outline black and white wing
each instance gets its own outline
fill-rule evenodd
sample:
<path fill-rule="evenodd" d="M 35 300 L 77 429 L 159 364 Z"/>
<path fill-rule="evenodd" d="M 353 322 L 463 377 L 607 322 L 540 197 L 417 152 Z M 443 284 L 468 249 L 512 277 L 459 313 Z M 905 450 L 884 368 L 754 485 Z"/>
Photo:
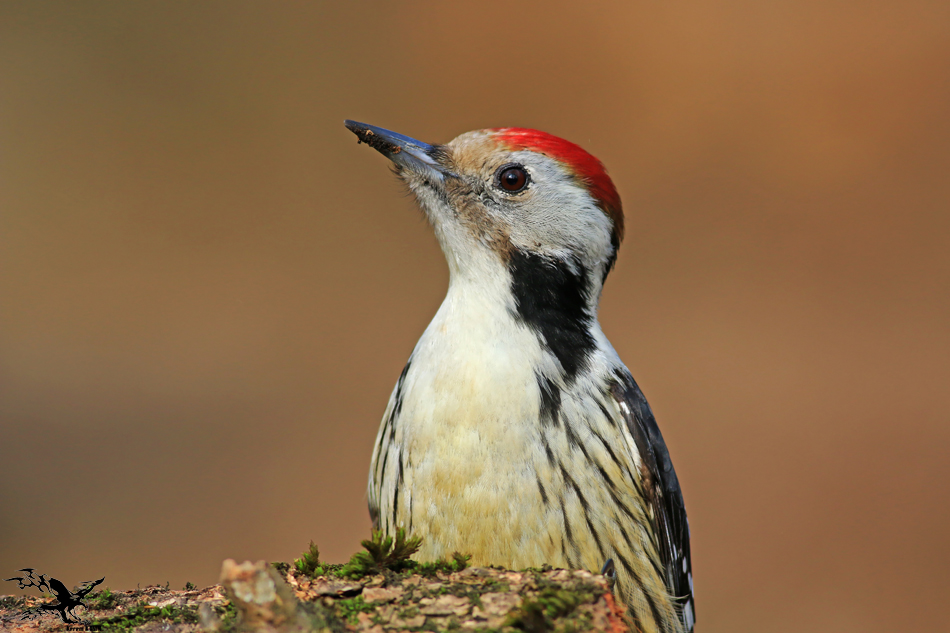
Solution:
<path fill-rule="evenodd" d="M 684 627 L 687 632 L 693 631 L 695 619 L 695 608 L 693 596 L 689 530 L 682 492 L 668 451 L 651 409 L 637 384 L 627 370 L 616 372 L 617 382 L 612 384 L 611 393 L 620 406 L 625 421 L 634 440 L 642 461 L 640 474 L 643 481 L 645 494 L 652 510 L 660 557 L 664 567 L 666 584 L 671 594 L 677 598 L 680 605 Z"/>

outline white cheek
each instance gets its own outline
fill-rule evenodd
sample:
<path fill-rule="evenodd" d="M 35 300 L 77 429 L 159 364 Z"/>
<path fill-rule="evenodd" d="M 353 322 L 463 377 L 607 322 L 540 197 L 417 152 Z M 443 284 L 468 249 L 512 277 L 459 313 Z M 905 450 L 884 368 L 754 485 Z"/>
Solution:
<path fill-rule="evenodd" d="M 587 191 L 565 172 L 563 167 L 554 160 L 527 151 L 515 155 L 516 159 L 523 160 L 531 177 L 532 195 L 514 208 L 515 217 L 511 218 L 511 234 L 513 245 L 553 255 L 562 255 L 567 252 L 587 254 L 588 264 L 603 262 L 612 253 L 611 234 L 611 222 Z"/>

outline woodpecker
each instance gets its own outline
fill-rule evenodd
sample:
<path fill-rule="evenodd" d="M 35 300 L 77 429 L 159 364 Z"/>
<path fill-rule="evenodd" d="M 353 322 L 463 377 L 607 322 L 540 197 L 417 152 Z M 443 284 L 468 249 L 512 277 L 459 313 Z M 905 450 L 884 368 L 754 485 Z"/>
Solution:
<path fill-rule="evenodd" d="M 683 496 L 665 443 L 644 395 L 600 328 L 597 317 L 602 286 L 614 264 L 625 229 L 620 198 L 602 163 L 577 145 L 538 130 L 499 128 L 468 132 L 443 145 L 428 144 L 382 128 L 347 120 L 346 127 L 393 162 L 395 172 L 416 197 L 443 250 L 451 274 L 447 295 L 402 370 L 385 411 L 373 451 L 368 490 L 369 510 L 374 527 L 389 535 L 401 527 L 422 538 L 421 557 L 438 560 L 456 551 L 472 554 L 473 565 L 497 564 L 516 569 L 543 565 L 615 572 L 614 590 L 626 606 L 628 619 L 642 633 L 684 633 L 693 631 L 695 618 L 688 527 Z"/>

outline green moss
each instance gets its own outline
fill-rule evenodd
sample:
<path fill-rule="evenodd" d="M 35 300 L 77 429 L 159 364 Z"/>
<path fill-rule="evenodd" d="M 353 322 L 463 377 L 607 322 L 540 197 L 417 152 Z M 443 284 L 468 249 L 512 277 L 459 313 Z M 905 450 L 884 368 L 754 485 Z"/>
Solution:
<path fill-rule="evenodd" d="M 301 573 L 311 577 L 319 576 L 324 574 L 324 569 L 321 567 L 319 549 L 311 539 L 308 551 L 304 552 L 300 559 L 294 559 L 294 567 Z"/>
<path fill-rule="evenodd" d="M 407 537 L 404 529 L 399 527 L 394 538 L 390 536 L 384 537 L 382 532 L 373 530 L 371 539 L 362 541 L 362 545 L 365 550 L 354 554 L 348 563 L 339 570 L 338 575 L 349 578 L 358 578 L 388 570 L 396 572 L 402 571 L 410 567 L 412 562 L 409 557 L 419 549 L 422 541 L 421 537 Z"/>
<path fill-rule="evenodd" d="M 480 593 L 498 592 L 505 593 L 510 592 L 510 587 L 509 583 L 493 578 L 486 578 L 479 585 L 479 589 Z"/>
<path fill-rule="evenodd" d="M 238 619 L 238 613 L 236 608 L 231 602 L 227 602 L 226 604 L 213 607 L 214 612 L 217 614 L 221 621 L 220 633 L 229 633 L 235 629 Z"/>
<path fill-rule="evenodd" d="M 357 596 L 353 598 L 339 600 L 334 605 L 340 617 L 353 625 L 358 624 L 358 614 L 362 612 L 372 613 L 375 612 L 375 607 L 366 604 L 362 596 Z"/>
<path fill-rule="evenodd" d="M 307 620 L 304 630 L 318 632 L 349 633 L 353 630 L 348 620 L 341 616 L 340 611 L 336 609 L 337 605 L 334 603 L 333 607 L 326 607 L 317 602 L 302 602 L 297 606 Z M 359 621 L 355 619 L 360 610 L 356 604 L 350 603 L 347 607 L 347 615 L 353 615 L 353 624 Z M 228 633 L 226 630 L 219 633 Z"/>
<path fill-rule="evenodd" d="M 450 559 L 421 563 L 411 560 L 411 556 L 417 552 L 422 542 L 421 537 L 409 537 L 404 529 L 399 528 L 394 536 L 384 536 L 381 531 L 372 530 L 371 539 L 362 541 L 363 551 L 357 552 L 343 565 L 320 562 L 319 549 L 312 540 L 309 549 L 293 561 L 293 565 L 286 563 L 271 563 L 285 577 L 292 569 L 300 574 L 314 578 L 327 575 L 356 580 L 368 575 L 390 572 L 396 573 L 405 572 L 417 573 L 427 576 L 434 576 L 440 573 L 452 573 L 466 569 L 471 556 L 455 552 Z"/>
<path fill-rule="evenodd" d="M 183 608 L 172 605 L 160 608 L 145 603 L 141 603 L 121 614 L 103 619 L 92 620 L 88 623 L 95 627 L 99 627 L 103 630 L 116 631 L 130 631 L 149 622 L 159 620 L 172 623 L 198 623 L 197 609 L 193 607 L 187 607 Z"/>
<path fill-rule="evenodd" d="M 461 571 L 467 568 L 471 555 L 463 555 L 458 552 L 454 552 L 450 560 L 437 561 L 422 563 L 416 563 L 413 561 L 408 561 L 412 564 L 407 568 L 416 573 L 428 576 L 432 576 L 441 573 L 451 573 Z"/>
<path fill-rule="evenodd" d="M 118 597 L 107 587 L 101 591 L 92 593 L 85 599 L 84 604 L 88 609 L 95 610 L 103 610 L 115 608 L 118 603 Z"/>
<path fill-rule="evenodd" d="M 553 620 L 569 616 L 579 605 L 594 601 L 594 594 L 583 591 L 572 591 L 550 587 L 545 587 L 539 593 L 535 599 L 525 601 L 520 608 L 509 617 L 506 626 L 511 626 L 532 633 L 544 633 L 555 630 Z M 575 626 L 570 622 L 565 622 L 560 626 L 561 630 L 575 630 L 580 627 Z"/>
<path fill-rule="evenodd" d="M 183 589 L 185 591 L 192 591 L 196 589 L 197 589 L 197 585 L 189 581 L 185 585 Z"/>
<path fill-rule="evenodd" d="M 439 624 L 435 620 L 431 618 L 427 618 L 419 630 L 424 631 L 429 631 L 434 633 L 438 633 L 441 629 Z"/>

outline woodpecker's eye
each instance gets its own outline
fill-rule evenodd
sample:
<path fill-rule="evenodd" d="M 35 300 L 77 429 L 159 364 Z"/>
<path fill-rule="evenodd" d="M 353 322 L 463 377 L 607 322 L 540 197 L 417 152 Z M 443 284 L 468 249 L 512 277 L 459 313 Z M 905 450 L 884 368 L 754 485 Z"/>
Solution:
<path fill-rule="evenodd" d="M 504 190 L 512 193 L 521 191 L 528 185 L 528 175 L 521 165 L 505 165 L 498 171 L 497 184 Z"/>

